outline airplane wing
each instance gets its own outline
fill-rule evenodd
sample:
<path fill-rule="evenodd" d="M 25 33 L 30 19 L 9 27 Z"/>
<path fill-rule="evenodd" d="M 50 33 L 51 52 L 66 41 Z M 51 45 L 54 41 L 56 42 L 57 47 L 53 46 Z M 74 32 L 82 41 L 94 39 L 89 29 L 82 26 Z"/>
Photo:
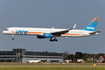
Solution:
<path fill-rule="evenodd" d="M 91 34 L 97 34 L 101 32 L 102 31 L 95 31 L 97 32 L 88 33 Z"/>
<path fill-rule="evenodd" d="M 71 30 L 75 28 L 76 27 L 76 23 L 73 27 L 73 28 L 62 31 L 54 32 L 50 33 L 53 35 L 60 36 L 61 34 L 65 34 L 66 33 L 70 31 L 68 30 Z"/>

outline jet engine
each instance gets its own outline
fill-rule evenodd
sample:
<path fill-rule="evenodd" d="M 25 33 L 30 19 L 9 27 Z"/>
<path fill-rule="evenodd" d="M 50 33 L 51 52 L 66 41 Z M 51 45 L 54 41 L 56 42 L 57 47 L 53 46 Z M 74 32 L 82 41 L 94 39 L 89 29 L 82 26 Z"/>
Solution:
<path fill-rule="evenodd" d="M 52 38 L 53 36 L 53 35 L 49 33 L 45 33 L 42 35 L 37 35 L 37 38 L 41 39 L 44 38 Z"/>

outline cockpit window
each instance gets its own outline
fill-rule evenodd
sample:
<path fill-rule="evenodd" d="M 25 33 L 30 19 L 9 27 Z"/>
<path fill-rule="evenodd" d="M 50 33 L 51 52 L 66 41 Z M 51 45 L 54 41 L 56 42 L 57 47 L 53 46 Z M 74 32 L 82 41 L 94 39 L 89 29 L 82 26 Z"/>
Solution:
<path fill-rule="evenodd" d="M 8 31 L 8 29 L 5 29 L 5 31 Z"/>

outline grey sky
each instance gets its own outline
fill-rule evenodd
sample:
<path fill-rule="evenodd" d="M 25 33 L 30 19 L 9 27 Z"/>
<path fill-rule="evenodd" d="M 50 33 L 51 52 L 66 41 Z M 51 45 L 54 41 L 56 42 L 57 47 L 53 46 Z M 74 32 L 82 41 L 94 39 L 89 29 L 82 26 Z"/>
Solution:
<path fill-rule="evenodd" d="M 105 0 L 0 0 L 0 39 L 0 50 L 7 50 L 15 48 L 25 48 L 30 51 L 46 51 L 46 50 L 50 52 L 61 52 L 68 51 L 73 54 L 78 51 L 85 53 L 105 53 L 105 14 Z M 77 29 L 82 29 L 86 27 L 93 18 L 95 18 L 96 17 L 100 17 L 100 19 L 96 30 L 98 31 L 102 31 L 100 34 L 88 37 L 78 38 L 57 38 L 60 40 L 57 42 L 49 42 L 49 39 L 43 39 L 41 40 L 36 38 L 38 37 L 34 36 L 15 36 L 15 40 L 13 42 L 11 38 L 11 36 L 2 34 L 2 32 L 5 28 L 10 27 L 32 27 L 45 27 L 52 28 L 50 27 L 61 28 L 72 28 L 75 23 L 77 23 Z"/>

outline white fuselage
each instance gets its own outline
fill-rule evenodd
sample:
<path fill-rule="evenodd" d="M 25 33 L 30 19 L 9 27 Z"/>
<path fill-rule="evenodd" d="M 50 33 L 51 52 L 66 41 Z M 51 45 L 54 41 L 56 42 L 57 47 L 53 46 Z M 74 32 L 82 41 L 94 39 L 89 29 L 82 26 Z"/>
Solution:
<path fill-rule="evenodd" d="M 39 35 L 43 35 L 45 33 L 49 33 L 61 31 L 66 30 L 68 29 L 62 29 L 48 28 L 33 28 L 29 27 L 31 28 L 25 27 L 11 27 L 6 29 L 3 31 L 3 34 L 14 35 L 37 35 L 35 36 Z M 88 36 L 91 34 L 88 34 L 94 31 L 88 31 L 84 30 L 72 29 L 74 30 L 70 30 L 70 31 L 66 33 L 61 35 L 60 37 L 81 37 Z"/>

